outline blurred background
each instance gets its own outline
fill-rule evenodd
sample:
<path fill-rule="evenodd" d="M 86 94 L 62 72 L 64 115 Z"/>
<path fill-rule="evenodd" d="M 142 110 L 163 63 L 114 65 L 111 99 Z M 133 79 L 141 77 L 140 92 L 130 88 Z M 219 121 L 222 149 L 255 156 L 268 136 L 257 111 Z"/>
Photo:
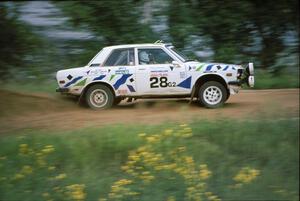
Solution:
<path fill-rule="evenodd" d="M 60 69 L 83 66 L 104 46 L 112 45 L 138 43 L 151 43 L 159 39 L 164 41 L 173 43 L 176 47 L 192 58 L 207 62 L 240 63 L 252 61 L 259 70 L 257 74 L 263 79 L 258 79 L 256 88 L 268 88 L 299 87 L 299 61 L 299 4 L 298 0 L 274 1 L 269 0 L 263 1 L 256 0 L 232 1 L 226 1 L 222 3 L 212 0 L 192 1 L 166 0 L 162 1 L 156 0 L 145 1 L 141 0 L 107 1 L 42 1 L 0 2 L 0 73 L 2 85 L 14 86 L 21 81 L 21 86 L 31 88 L 30 83 L 39 83 L 40 89 L 45 82 L 45 90 L 55 86 L 54 79 L 55 72 Z"/>

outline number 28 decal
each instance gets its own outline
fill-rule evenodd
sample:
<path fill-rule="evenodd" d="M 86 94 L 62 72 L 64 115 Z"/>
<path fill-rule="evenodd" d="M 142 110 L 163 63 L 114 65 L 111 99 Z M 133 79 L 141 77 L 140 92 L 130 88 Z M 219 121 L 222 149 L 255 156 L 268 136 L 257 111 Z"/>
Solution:
<path fill-rule="evenodd" d="M 150 88 L 156 88 L 163 87 L 161 88 L 170 87 L 176 87 L 176 82 L 168 82 L 168 78 L 166 77 L 151 77 L 150 80 Z"/>

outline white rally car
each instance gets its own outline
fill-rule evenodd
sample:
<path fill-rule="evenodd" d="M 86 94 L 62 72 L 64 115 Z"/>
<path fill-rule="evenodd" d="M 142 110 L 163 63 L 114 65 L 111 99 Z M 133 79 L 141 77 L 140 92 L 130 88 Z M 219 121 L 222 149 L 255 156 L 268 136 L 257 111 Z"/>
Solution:
<path fill-rule="evenodd" d="M 184 97 L 197 98 L 200 104 L 209 108 L 215 108 L 224 104 L 231 94 L 236 94 L 240 88 L 242 84 L 246 83 L 249 87 L 254 87 L 254 70 L 253 63 L 249 63 L 245 68 L 240 65 L 212 63 L 206 63 L 190 60 L 185 56 L 179 52 L 170 44 L 165 44 L 160 41 L 153 44 L 140 44 L 111 46 L 103 48 L 86 66 L 58 71 L 56 77 L 59 87 L 56 91 L 80 96 L 80 99 L 84 98 L 89 106 L 94 109 L 102 109 L 109 108 L 118 103 L 125 98 L 133 99 L 144 98 L 152 98 L 156 97 L 165 98 L 176 97 L 174 98 Z"/>

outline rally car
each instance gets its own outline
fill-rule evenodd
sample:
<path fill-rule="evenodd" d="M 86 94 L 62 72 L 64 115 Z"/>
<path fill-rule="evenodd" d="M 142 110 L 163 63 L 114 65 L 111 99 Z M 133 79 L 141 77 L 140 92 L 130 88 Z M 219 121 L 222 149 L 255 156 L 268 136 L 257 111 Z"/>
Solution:
<path fill-rule="evenodd" d="M 210 108 L 214 108 L 222 106 L 227 100 L 231 94 L 236 94 L 242 85 L 245 84 L 253 88 L 254 84 L 254 68 L 253 63 L 249 63 L 245 66 L 232 64 L 206 63 L 188 59 L 185 55 L 176 50 L 172 44 L 166 44 L 159 41 L 152 44 L 139 44 L 111 46 L 103 48 L 85 67 L 74 68 L 58 71 L 56 77 L 59 87 L 55 90 L 64 94 L 71 94 L 76 95 L 85 100 L 88 105 L 93 109 L 105 109 L 117 104 L 126 98 L 130 99 L 149 98 L 171 98 L 188 97 L 192 100 L 196 98 L 200 105 Z"/>

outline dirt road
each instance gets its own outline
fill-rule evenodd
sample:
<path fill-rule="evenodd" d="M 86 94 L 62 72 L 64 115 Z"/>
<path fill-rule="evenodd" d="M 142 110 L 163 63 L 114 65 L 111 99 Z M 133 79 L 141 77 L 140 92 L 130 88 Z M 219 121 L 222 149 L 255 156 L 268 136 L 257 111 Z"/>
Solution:
<path fill-rule="evenodd" d="M 12 93 L 7 91 L 0 91 L 0 134 L 6 134 L 27 129 L 44 129 L 57 130 L 74 129 L 89 126 L 99 126 L 111 124 L 153 124 L 171 121 L 180 122 L 188 122 L 194 119 L 217 119 L 232 118 L 245 119 L 266 118 L 275 119 L 273 118 L 299 117 L 299 89 L 282 89 L 278 90 L 257 90 L 241 91 L 239 95 L 231 96 L 223 108 L 215 109 L 208 109 L 198 106 L 196 103 L 188 104 L 188 99 L 175 99 L 139 100 L 133 103 L 128 103 L 124 102 L 110 110 L 100 111 L 93 111 L 87 108 L 77 105 L 75 100 L 58 96 L 53 97 L 37 95 Z"/>

